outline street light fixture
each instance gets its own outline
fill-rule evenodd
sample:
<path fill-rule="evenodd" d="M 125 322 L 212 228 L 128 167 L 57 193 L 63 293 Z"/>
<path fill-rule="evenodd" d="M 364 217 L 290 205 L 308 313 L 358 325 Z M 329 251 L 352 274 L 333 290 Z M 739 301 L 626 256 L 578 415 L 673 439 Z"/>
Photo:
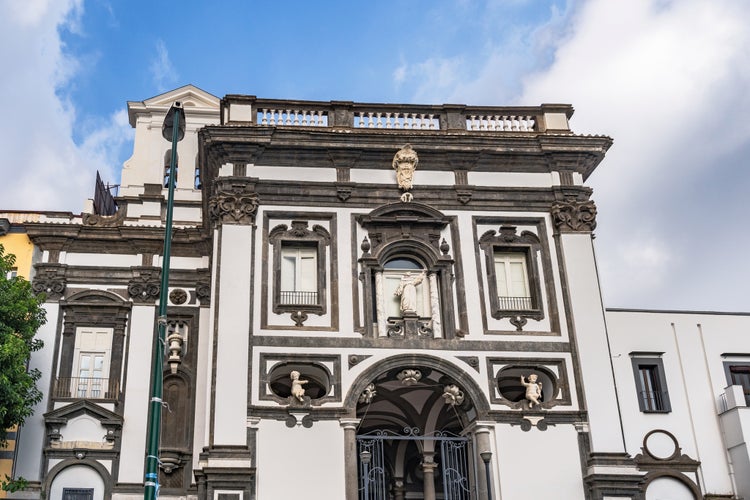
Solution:
<path fill-rule="evenodd" d="M 166 328 L 167 324 L 167 298 L 171 249 L 175 173 L 177 160 L 177 143 L 185 137 L 185 114 L 181 103 L 177 100 L 167 112 L 162 128 L 162 136 L 172 144 L 168 186 L 168 195 L 166 217 L 159 301 L 159 313 L 157 321 L 157 334 L 154 340 L 154 347 L 152 371 L 152 390 L 149 409 L 149 424 L 147 442 L 146 471 L 144 485 L 144 500 L 152 500 L 158 499 L 159 487 L 158 481 L 159 451 L 159 444 L 161 429 L 161 418 L 163 387 L 163 364 Z"/>

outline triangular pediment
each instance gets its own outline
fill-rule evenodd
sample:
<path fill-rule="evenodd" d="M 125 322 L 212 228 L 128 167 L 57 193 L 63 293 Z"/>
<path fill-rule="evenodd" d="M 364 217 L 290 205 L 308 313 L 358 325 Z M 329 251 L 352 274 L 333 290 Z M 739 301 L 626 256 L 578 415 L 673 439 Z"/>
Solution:
<path fill-rule="evenodd" d="M 48 425 L 55 423 L 64 424 L 70 419 L 74 418 L 83 414 L 89 415 L 101 422 L 104 426 L 109 425 L 121 426 L 123 422 L 123 417 L 109 410 L 87 400 L 80 400 L 76 402 L 56 409 L 44 414 L 45 423 Z"/>
<path fill-rule="evenodd" d="M 135 126 L 136 116 L 138 114 L 153 112 L 164 112 L 176 101 L 180 101 L 186 110 L 191 110 L 207 113 L 214 113 L 218 116 L 220 102 L 219 98 L 193 85 L 189 84 L 173 90 L 154 96 L 143 101 L 128 101 L 128 108 L 129 119 L 131 126 Z"/>
<path fill-rule="evenodd" d="M 178 100 L 182 102 L 184 106 L 190 106 L 214 108 L 218 110 L 220 101 L 219 98 L 193 85 L 190 84 L 147 99 L 143 103 L 147 106 L 170 106 L 173 102 Z"/>

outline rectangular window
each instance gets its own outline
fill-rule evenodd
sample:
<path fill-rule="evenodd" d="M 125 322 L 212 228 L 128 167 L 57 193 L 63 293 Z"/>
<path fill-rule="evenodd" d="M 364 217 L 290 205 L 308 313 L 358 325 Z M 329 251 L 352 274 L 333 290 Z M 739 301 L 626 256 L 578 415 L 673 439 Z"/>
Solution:
<path fill-rule="evenodd" d="M 745 397 L 746 404 L 750 407 L 750 365 L 746 364 L 730 364 L 726 367 L 728 372 L 730 385 L 737 385 L 742 387 Z"/>
<path fill-rule="evenodd" d="M 62 500 L 93 500 L 94 488 L 63 488 L 62 496 Z"/>
<path fill-rule="evenodd" d="M 639 407 L 642 412 L 661 413 L 671 412 L 662 359 L 658 357 L 647 358 L 635 357 L 632 360 L 636 384 Z"/>
<path fill-rule="evenodd" d="M 73 361 L 72 377 L 70 382 L 71 392 L 71 397 L 93 399 L 107 398 L 109 390 L 109 369 L 112 340 L 112 329 L 78 328 L 76 332 L 75 349 Z"/>
<path fill-rule="evenodd" d="M 502 310 L 529 310 L 533 308 L 532 299 L 529 286 L 526 254 L 521 252 L 495 252 L 493 256 L 498 300 L 498 308 Z"/>
<path fill-rule="evenodd" d="M 12 279 L 18 276 L 18 269 L 14 267 L 15 268 L 11 268 L 7 273 L 7 276 L 6 276 L 8 280 Z"/>
<path fill-rule="evenodd" d="M 318 305 L 318 278 L 317 247 L 289 245 L 282 245 L 281 251 L 280 296 L 280 305 Z"/>

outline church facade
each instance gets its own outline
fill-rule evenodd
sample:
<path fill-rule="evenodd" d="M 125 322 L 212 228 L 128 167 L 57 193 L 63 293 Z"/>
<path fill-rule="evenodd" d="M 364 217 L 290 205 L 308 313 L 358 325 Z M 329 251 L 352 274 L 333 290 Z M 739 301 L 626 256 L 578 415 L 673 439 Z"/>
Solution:
<path fill-rule="evenodd" d="M 171 147 L 160 135 L 165 113 L 175 100 L 184 106 L 188 128 L 178 151 L 167 329 L 159 477 L 160 497 L 208 500 L 299 499 L 574 499 L 739 498 L 750 493 L 750 460 L 745 442 L 750 371 L 749 315 L 603 309 L 592 238 L 597 212 L 586 182 L 613 142 L 609 137 L 576 135 L 570 128 L 571 106 L 504 107 L 449 105 L 431 106 L 273 100 L 238 94 L 217 98 L 191 85 L 127 106 L 135 135 L 134 154 L 124 165 L 115 213 L 49 214 L 23 227 L 38 251 L 33 287 L 47 295 L 48 322 L 39 333 L 46 346 L 31 360 L 43 373 L 44 399 L 19 434 L 14 472 L 32 481 L 23 498 L 128 500 L 142 497 L 149 397 Z"/>

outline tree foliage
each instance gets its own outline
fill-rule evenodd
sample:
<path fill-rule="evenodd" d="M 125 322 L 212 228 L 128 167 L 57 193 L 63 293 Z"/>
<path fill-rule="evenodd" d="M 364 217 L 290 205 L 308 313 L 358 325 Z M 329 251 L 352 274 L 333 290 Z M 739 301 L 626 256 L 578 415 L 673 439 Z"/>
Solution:
<path fill-rule="evenodd" d="M 41 306 L 45 298 L 34 295 L 30 282 L 21 277 L 7 278 L 15 262 L 15 255 L 7 254 L 0 244 L 0 445 L 5 445 L 8 430 L 16 425 L 22 424 L 26 418 L 33 413 L 33 406 L 41 400 L 42 394 L 35 385 L 41 374 L 37 369 L 28 370 L 28 362 L 32 353 L 42 347 L 42 341 L 34 338 L 36 332 L 45 322 L 45 311 Z"/>

